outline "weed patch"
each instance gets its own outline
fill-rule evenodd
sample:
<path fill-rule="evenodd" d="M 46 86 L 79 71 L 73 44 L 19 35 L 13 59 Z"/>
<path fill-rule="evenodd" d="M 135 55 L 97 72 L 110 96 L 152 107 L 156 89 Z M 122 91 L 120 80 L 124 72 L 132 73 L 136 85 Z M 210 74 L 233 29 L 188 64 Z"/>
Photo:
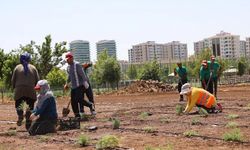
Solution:
<path fill-rule="evenodd" d="M 242 142 L 243 140 L 243 136 L 240 130 L 241 129 L 236 129 L 238 128 L 231 130 L 233 131 L 228 132 L 223 135 L 223 140 L 228 141 L 233 141 Z"/>
<path fill-rule="evenodd" d="M 96 147 L 97 150 L 112 149 L 113 149 L 119 145 L 119 141 L 117 137 L 113 135 L 107 135 L 103 137 L 97 142 Z"/>
<path fill-rule="evenodd" d="M 80 135 L 77 142 L 79 145 L 83 147 L 88 145 L 89 143 L 89 137 L 85 135 Z"/>

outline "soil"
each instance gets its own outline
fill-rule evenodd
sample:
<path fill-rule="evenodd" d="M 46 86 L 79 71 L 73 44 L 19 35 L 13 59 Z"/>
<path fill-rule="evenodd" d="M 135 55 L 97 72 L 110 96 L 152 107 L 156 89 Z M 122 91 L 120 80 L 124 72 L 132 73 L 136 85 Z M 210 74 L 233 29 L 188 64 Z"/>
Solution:
<path fill-rule="evenodd" d="M 97 114 L 96 117 L 88 121 L 81 122 L 81 129 L 65 131 L 58 131 L 57 133 L 38 136 L 30 136 L 26 131 L 24 125 L 18 128 L 15 122 L 17 118 L 14 107 L 14 101 L 6 102 L 0 105 L 0 149 L 24 149 L 22 150 L 30 149 L 84 149 L 76 143 L 78 138 L 81 134 L 87 135 L 90 139 L 90 143 L 85 149 L 90 150 L 95 149 L 95 145 L 100 138 L 105 135 L 116 135 L 119 139 L 119 147 L 116 149 L 126 149 L 143 150 L 147 147 L 167 149 L 217 149 L 215 150 L 224 149 L 250 149 L 250 85 L 243 85 L 239 86 L 224 86 L 219 88 L 218 97 L 220 102 L 224 108 L 222 113 L 214 114 L 210 114 L 206 117 L 203 117 L 198 114 L 186 115 L 176 115 L 176 105 L 179 104 L 185 106 L 187 102 L 178 102 L 179 96 L 177 92 L 173 92 L 146 94 L 116 95 L 103 95 L 95 97 Z M 226 127 L 229 122 L 236 122 L 244 138 L 242 142 L 229 142 L 223 140 L 223 134 L 234 129 Z M 62 108 L 67 105 L 67 97 L 57 98 L 58 113 L 61 117 Z M 112 118 L 120 119 L 121 124 L 119 129 L 112 129 Z M 190 130 L 195 131 L 199 134 L 191 137 L 186 137 L 183 133 Z M 98 130 L 88 131 L 86 128 L 92 126 L 97 126 Z M 237 114 L 239 118 L 229 119 L 228 115 Z M 11 128 L 17 131 L 11 136 L 2 133 L 11 133 Z M 89 109 L 85 108 L 85 112 L 89 113 Z M 73 116 L 72 110 L 68 116 Z M 194 108 L 193 112 L 198 109 Z M 145 115 L 146 111 L 149 115 Z"/>

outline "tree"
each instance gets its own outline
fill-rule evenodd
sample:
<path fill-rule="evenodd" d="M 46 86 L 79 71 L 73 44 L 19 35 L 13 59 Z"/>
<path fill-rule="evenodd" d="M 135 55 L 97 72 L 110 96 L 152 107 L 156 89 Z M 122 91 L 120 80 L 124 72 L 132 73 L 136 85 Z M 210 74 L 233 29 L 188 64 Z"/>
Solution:
<path fill-rule="evenodd" d="M 57 87 L 61 86 L 61 87 L 65 84 L 67 79 L 67 75 L 65 71 L 58 69 L 60 68 L 54 67 L 48 74 L 46 77 L 48 81 L 52 87 Z"/>
<path fill-rule="evenodd" d="M 6 60 L 6 57 L 4 53 L 4 50 L 0 48 L 0 78 L 2 81 L 4 73 L 3 71 L 4 65 L 4 64 Z"/>
<path fill-rule="evenodd" d="M 238 75 L 242 76 L 245 72 L 246 68 L 246 60 L 243 58 L 241 58 L 238 63 Z"/>
<path fill-rule="evenodd" d="M 143 80 L 150 80 L 148 79 L 156 80 L 160 81 L 160 74 L 159 76 L 160 71 L 160 67 L 156 60 L 153 61 L 148 63 L 147 62 L 144 66 L 142 72 L 140 76 L 140 79 Z"/>
<path fill-rule="evenodd" d="M 131 79 L 132 80 L 137 78 L 137 70 L 135 65 L 131 64 L 128 69 L 127 72 L 127 74 L 130 80 Z"/>

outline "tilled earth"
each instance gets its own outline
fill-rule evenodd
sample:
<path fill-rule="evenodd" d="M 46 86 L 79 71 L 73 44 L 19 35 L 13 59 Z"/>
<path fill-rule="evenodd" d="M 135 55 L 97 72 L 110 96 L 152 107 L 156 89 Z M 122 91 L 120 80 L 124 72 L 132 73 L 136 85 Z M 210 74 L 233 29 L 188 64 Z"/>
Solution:
<path fill-rule="evenodd" d="M 5 149 L 53 149 L 82 149 L 77 143 L 78 137 L 82 134 L 87 135 L 90 139 L 90 143 L 85 149 L 95 149 L 95 145 L 100 138 L 105 135 L 116 135 L 119 139 L 119 147 L 116 149 L 126 149 L 143 150 L 148 147 L 154 148 L 171 149 L 226 149 L 250 149 L 250 85 L 220 87 L 218 95 L 219 101 L 224 108 L 223 112 L 218 114 L 209 114 L 208 118 L 198 114 L 184 115 L 176 115 L 176 105 L 179 104 L 186 106 L 186 102 L 178 102 L 179 97 L 177 92 L 169 92 L 162 94 L 151 94 L 115 95 L 109 95 L 95 96 L 97 113 L 96 117 L 88 121 L 81 122 L 81 129 L 65 131 L 59 131 L 54 134 L 49 134 L 41 136 L 29 136 L 24 127 L 17 127 L 15 123 L 17 117 L 15 111 L 13 102 L 7 102 L 0 105 L 0 150 Z M 225 126 L 230 122 L 236 122 L 244 138 L 242 142 L 228 142 L 223 140 L 223 134 L 234 129 Z M 61 117 L 62 108 L 67 104 L 67 97 L 62 97 L 57 99 L 58 106 L 58 113 Z M 119 129 L 112 129 L 112 124 L 111 120 L 115 118 L 119 119 L 121 124 Z M 197 135 L 190 137 L 185 136 L 183 133 L 188 131 L 196 131 Z M 98 129 L 94 131 L 89 131 L 85 128 L 96 125 Z M 16 129 L 16 133 L 12 135 L 7 135 L 2 133 L 11 133 L 10 129 Z M 229 118 L 234 115 L 238 115 L 238 118 Z M 84 110 L 89 113 L 88 107 Z M 72 111 L 69 116 L 73 116 Z M 198 110 L 194 107 L 193 111 Z"/>

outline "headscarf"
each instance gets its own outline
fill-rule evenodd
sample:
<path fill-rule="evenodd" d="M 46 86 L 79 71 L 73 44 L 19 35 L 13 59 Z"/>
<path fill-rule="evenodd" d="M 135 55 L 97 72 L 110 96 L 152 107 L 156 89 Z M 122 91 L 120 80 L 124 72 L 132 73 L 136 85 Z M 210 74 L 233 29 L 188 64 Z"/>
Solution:
<path fill-rule="evenodd" d="M 29 70 L 28 65 L 31 59 L 30 54 L 27 52 L 23 53 L 20 57 L 20 63 L 23 65 L 24 69 L 24 73 L 26 76 Z"/>

